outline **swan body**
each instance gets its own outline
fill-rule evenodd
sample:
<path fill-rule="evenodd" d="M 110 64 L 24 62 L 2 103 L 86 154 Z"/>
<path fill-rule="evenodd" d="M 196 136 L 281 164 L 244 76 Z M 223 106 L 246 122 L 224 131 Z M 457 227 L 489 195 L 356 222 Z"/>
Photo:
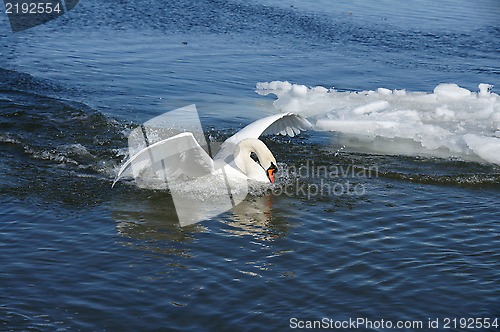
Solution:
<path fill-rule="evenodd" d="M 123 177 L 128 176 L 138 177 L 145 169 L 149 168 L 156 172 L 161 171 L 167 181 L 173 180 L 183 175 L 192 178 L 199 178 L 209 174 L 213 174 L 222 170 L 226 176 L 232 179 L 248 179 L 261 182 L 274 183 L 274 174 L 277 169 L 277 162 L 269 148 L 258 138 L 262 135 L 275 134 L 287 135 L 292 137 L 312 127 L 306 119 L 292 113 L 282 113 L 265 117 L 248 125 L 225 141 L 216 156 L 212 159 L 199 144 L 191 132 L 185 132 L 168 138 L 146 147 L 131 157 L 120 169 L 114 181 L 113 186 Z M 251 153 L 255 153 L 259 161 L 259 164 L 251 158 Z"/>

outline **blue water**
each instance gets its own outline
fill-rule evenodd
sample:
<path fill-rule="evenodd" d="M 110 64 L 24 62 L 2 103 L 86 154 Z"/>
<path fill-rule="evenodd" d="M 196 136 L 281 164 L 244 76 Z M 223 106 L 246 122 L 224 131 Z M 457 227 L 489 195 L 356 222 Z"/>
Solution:
<path fill-rule="evenodd" d="M 118 167 L 126 159 L 127 135 L 136 126 L 167 111 L 195 103 L 203 126 L 213 136 L 223 139 L 251 121 L 276 112 L 272 97 L 255 94 L 255 83 L 280 80 L 311 86 L 334 87 L 344 92 L 383 88 L 430 92 L 440 83 L 454 83 L 475 92 L 479 83 L 493 84 L 496 94 L 500 85 L 499 65 L 500 7 L 497 1 L 421 1 L 417 3 L 298 1 L 106 1 L 86 0 L 60 19 L 13 35 L 4 14 L 0 15 L 0 214 L 0 331 L 64 331 L 287 330 L 293 317 L 303 320 L 335 319 L 408 320 L 425 322 L 439 317 L 442 329 L 445 318 L 500 318 L 500 207 L 500 169 L 498 165 L 402 154 L 379 155 L 352 148 L 338 151 L 335 134 L 310 131 L 294 139 L 268 137 L 264 139 L 283 167 L 308 164 L 346 169 L 376 167 L 377 174 L 327 178 L 329 185 L 360 185 L 363 195 L 324 193 L 316 196 L 301 188 L 317 188 L 322 184 L 317 176 L 299 177 L 288 194 L 249 195 L 239 207 L 196 225 L 180 228 L 169 191 L 140 189 L 127 180 L 110 189 Z M 454 330 L 479 330 L 458 327 Z"/>

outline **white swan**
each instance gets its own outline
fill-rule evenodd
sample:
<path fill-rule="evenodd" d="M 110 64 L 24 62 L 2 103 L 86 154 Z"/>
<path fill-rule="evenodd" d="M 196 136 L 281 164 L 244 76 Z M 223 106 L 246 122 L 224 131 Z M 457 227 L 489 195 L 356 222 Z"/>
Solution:
<path fill-rule="evenodd" d="M 176 179 L 182 175 L 193 178 L 198 178 L 222 169 L 229 178 L 249 179 L 261 182 L 274 183 L 274 176 L 277 169 L 276 159 L 266 145 L 258 139 L 261 135 L 274 134 L 288 135 L 292 137 L 301 132 L 311 128 L 311 124 L 305 119 L 292 113 L 283 113 L 265 117 L 248 125 L 225 141 L 213 160 L 198 143 L 191 132 L 182 133 L 155 143 L 143 149 L 133 156 L 122 166 L 113 183 L 113 187 L 122 177 L 129 176 L 136 177 L 147 168 L 157 171 L 162 170 L 166 180 Z M 251 157 L 252 152 L 256 155 L 259 162 L 254 161 Z"/>

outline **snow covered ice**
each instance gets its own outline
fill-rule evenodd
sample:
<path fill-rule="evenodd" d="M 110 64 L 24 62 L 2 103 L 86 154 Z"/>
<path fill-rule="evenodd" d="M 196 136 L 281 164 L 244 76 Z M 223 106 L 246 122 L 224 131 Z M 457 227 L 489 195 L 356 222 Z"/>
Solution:
<path fill-rule="evenodd" d="M 477 92 L 473 92 L 452 83 L 438 84 L 432 93 L 379 88 L 375 91 L 345 92 L 323 87 L 311 87 L 279 81 L 257 83 L 257 93 L 263 95 L 274 94 L 277 98 L 273 106 L 283 112 L 293 112 L 309 118 L 315 125 L 315 130 L 336 132 L 336 138 L 349 149 L 363 152 L 412 155 L 424 155 L 445 158 L 451 158 L 500 164 L 500 112 L 499 95 L 491 91 L 493 87 L 488 84 L 479 84 Z"/>

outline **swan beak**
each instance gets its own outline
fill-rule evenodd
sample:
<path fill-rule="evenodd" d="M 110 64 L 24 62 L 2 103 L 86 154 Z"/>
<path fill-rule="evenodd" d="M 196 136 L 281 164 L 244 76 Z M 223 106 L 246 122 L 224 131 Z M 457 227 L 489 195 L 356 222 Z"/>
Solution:
<path fill-rule="evenodd" d="M 271 163 L 271 165 L 267 170 L 266 172 L 269 179 L 271 183 L 275 184 L 275 173 L 277 169 L 277 167 L 273 164 L 275 163 Z"/>

